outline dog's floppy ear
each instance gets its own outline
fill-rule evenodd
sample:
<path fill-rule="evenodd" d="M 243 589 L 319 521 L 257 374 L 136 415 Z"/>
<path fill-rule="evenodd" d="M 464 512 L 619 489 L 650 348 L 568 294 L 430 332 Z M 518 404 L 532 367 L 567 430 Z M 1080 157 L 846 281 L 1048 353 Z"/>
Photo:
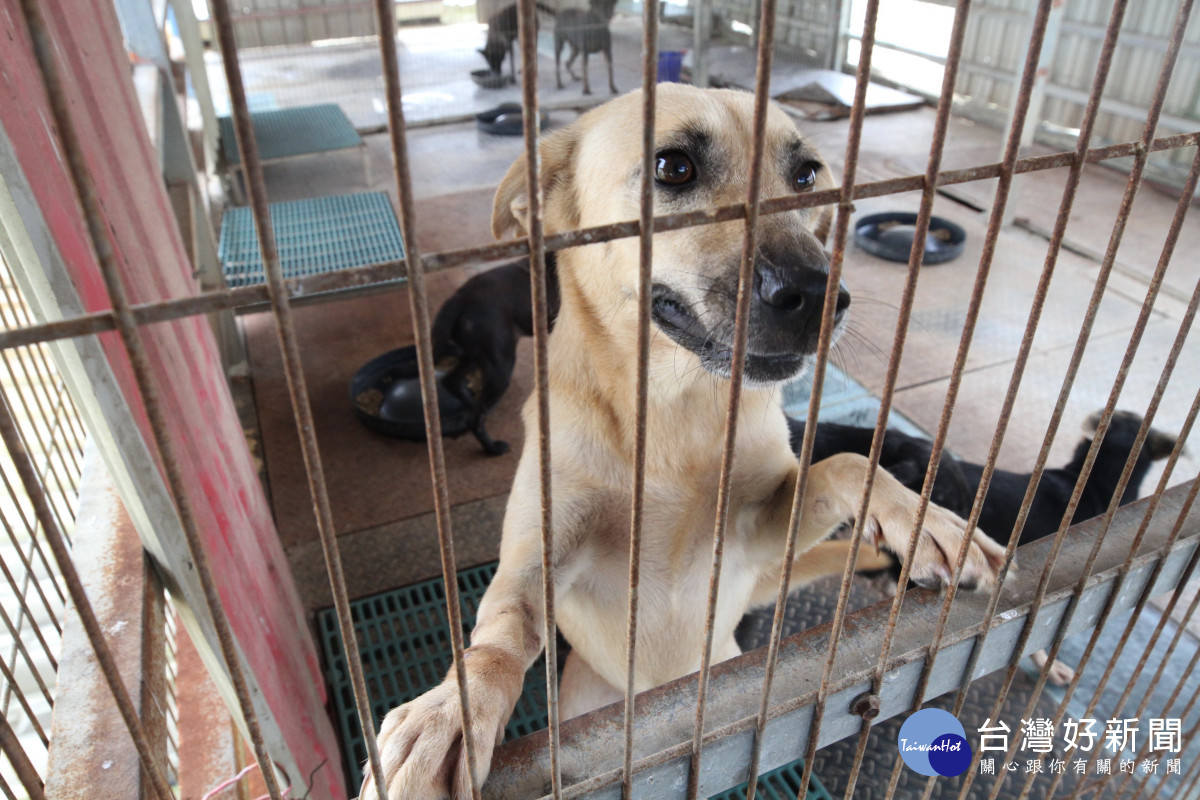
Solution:
<path fill-rule="evenodd" d="M 578 227 L 579 221 L 574 192 L 574 167 L 577 133 L 573 126 L 555 131 L 542 139 L 540 146 L 543 220 L 546 232 L 550 233 Z M 528 232 L 528 217 L 529 203 L 526 188 L 526 158 L 523 153 L 509 169 L 501 181 L 494 198 L 492 222 L 492 233 L 498 240 Z"/>

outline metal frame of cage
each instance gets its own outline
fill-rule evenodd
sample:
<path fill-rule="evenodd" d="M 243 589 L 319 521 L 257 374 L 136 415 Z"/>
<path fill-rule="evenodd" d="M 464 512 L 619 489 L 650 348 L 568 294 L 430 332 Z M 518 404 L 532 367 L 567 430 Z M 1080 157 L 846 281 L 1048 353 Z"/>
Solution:
<path fill-rule="evenodd" d="M 1002 162 L 949 171 L 940 169 L 971 0 L 959 0 L 926 174 L 858 184 L 857 164 L 879 0 L 869 2 L 842 184 L 838 189 L 785 198 L 760 198 L 760 178 L 777 0 L 761 0 L 753 159 L 748 193 L 744 204 L 661 217 L 652 214 L 657 21 L 655 3 L 644 4 L 642 211 L 637 221 L 545 236 L 539 192 L 530 190 L 528 238 L 444 253 L 421 254 L 418 245 L 395 39 L 380 36 L 394 171 L 407 259 L 296 281 L 284 281 L 269 219 L 263 174 L 243 89 L 228 0 L 211 2 L 266 273 L 267 285 L 205 292 L 193 297 L 134 306 L 128 302 L 64 95 L 62 74 L 37 0 L 23 0 L 22 7 L 112 304 L 110 310 L 0 332 L 0 350 L 115 329 L 129 355 L 259 765 L 272 800 L 282 797 L 190 509 L 138 329 L 143 325 L 267 300 L 273 312 L 368 756 L 368 769 L 383 773 L 358 652 L 292 314 L 293 296 L 405 277 L 419 357 L 443 576 L 453 588 L 456 565 L 435 386 L 425 272 L 528 253 L 532 263 L 538 440 L 542 509 L 542 554 L 549 725 L 548 744 L 525 772 L 500 758 L 492 782 L 509 796 L 577 797 L 616 790 L 630 798 L 640 777 L 664 766 L 686 770 L 687 798 L 699 797 L 703 764 L 714 744 L 738 734 L 745 745 L 726 771 L 749 779 L 748 799 L 771 756 L 764 755 L 773 721 L 801 709 L 807 716 L 803 785 L 807 785 L 823 724 L 835 716 L 831 698 L 865 685 L 857 704 L 858 746 L 845 797 L 852 797 L 874 717 L 888 698 L 883 676 L 901 663 L 912 665 L 915 686 L 907 704 L 916 709 L 931 688 L 959 688 L 956 711 L 976 670 L 993 662 L 984 641 L 1001 639 L 999 587 L 981 602 L 983 620 L 967 626 L 952 617 L 956 580 L 930 616 L 924 643 L 913 652 L 900 645 L 903 592 L 874 621 L 879 650 L 874 668 L 855 675 L 839 674 L 837 657 L 843 638 L 852 567 L 844 572 L 832 631 L 810 637 L 809 663 L 821 666 L 816 691 L 781 702 L 771 691 L 778 671 L 797 653 L 781 645 L 783 602 L 778 603 L 769 646 L 748 669 L 712 670 L 711 627 L 723 554 L 728 489 L 746 349 L 746 322 L 758 220 L 763 214 L 836 203 L 829 287 L 839 282 L 854 199 L 920 189 L 923 196 L 869 463 L 878 465 L 934 199 L 939 185 L 999 178 L 983 251 L 914 529 L 921 526 L 948 431 L 1014 175 L 1066 167 L 1067 179 L 1036 297 L 970 519 L 976 525 L 1038 325 L 1084 165 L 1132 155 L 1134 167 L 1017 524 L 1023 525 L 1061 419 L 1150 153 L 1200 144 L 1200 131 L 1155 139 L 1168 85 L 1195 0 L 1182 0 L 1140 140 L 1092 149 L 1092 132 L 1129 0 L 1115 0 L 1074 151 L 1020 159 L 1019 146 L 1053 0 L 1039 1 Z M 621 758 L 570 786 L 563 784 L 554 641 L 554 603 L 550 464 L 545 253 L 566 247 L 630 236 L 640 237 L 641 297 L 627 645 L 628 680 L 621 722 Z M 724 454 L 714 531 L 708 605 L 709 634 L 698 675 L 683 681 L 696 700 L 690 735 L 649 755 L 637 756 L 638 708 L 653 708 L 665 687 L 635 697 L 633 690 L 645 452 L 650 272 L 654 232 L 744 218 L 745 224 Z M 1048 644 L 1051 664 L 1072 625 L 1096 626 L 1084 658 L 1091 659 L 1102 624 L 1118 609 L 1143 606 L 1159 581 L 1183 582 L 1195 573 L 1200 551 L 1176 546 L 1195 537 L 1192 511 L 1200 480 L 1165 491 L 1200 406 L 1198 393 L 1153 498 L 1118 514 L 1116 498 L 1086 540 L 1067 543 L 1064 536 L 1140 342 L 1200 176 L 1198 148 L 1129 345 L 1063 523 L 1047 549 L 1044 570 L 1026 577 L 1035 588 L 1026 619 L 1062 600 L 1058 625 L 1043 643 L 1028 623 L 1010 633 L 1005 692 L 1017 671 L 1017 657 L 1034 643 Z M 166 800 L 172 792 L 115 666 L 6 399 L 0 406 L 0 436 L 10 452 L 157 797 Z M 539 186 L 537 68 L 534 2 L 519 0 L 528 187 Z M 1200 304 L 1200 284 L 1193 293 L 1114 498 L 1121 497 Z M 706 710 L 716 678 L 752 682 L 757 711 L 714 728 Z M 814 445 L 815 426 L 808 426 L 800 458 L 801 472 L 779 581 L 779 600 L 787 593 L 803 491 Z M 830 342 L 836 291 L 826 295 L 809 418 L 816 419 Z M 1095 581 L 1102 547 L 1111 530 L 1132 537 L 1127 553 Z M 1051 586 L 1051 568 L 1071 547 L 1078 553 L 1077 581 L 1065 588 Z M 461 664 L 464 648 L 457 592 L 446 592 L 454 663 Z M 934 657 L 964 643 L 965 664 L 952 679 L 939 675 Z M 852 553 L 860 547 L 872 484 L 867 481 L 853 528 Z M 392 0 L 374 0 L 380 29 L 391 30 Z M 469 690 L 460 678 L 464 731 L 471 731 Z M 1136 796 L 1156 797 L 1163 787 L 1142 783 Z M 1141 587 L 1136 601 L 1119 597 L 1121 585 Z M 1011 537 L 1002 579 L 1013 562 L 1018 536 Z M 465 747 L 474 774 L 475 749 L 468 732 Z M 959 796 L 966 797 L 975 778 L 971 769 Z M 1056 711 L 1061 720 L 1077 679 Z M 955 579 L 965 562 L 966 547 L 958 553 Z M 1164 678 L 1165 657 L 1152 681 Z M 1034 697 L 1047 681 L 1043 669 Z M 1125 647 L 1133 621 L 1120 637 Z"/>

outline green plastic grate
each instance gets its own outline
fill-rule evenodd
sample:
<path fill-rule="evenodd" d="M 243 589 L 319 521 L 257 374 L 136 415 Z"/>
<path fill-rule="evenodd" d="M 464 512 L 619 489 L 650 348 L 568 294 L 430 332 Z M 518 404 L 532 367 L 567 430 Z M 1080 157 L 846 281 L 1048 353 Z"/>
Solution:
<path fill-rule="evenodd" d="M 307 276 L 402 259 L 404 252 L 400 228 L 389 196 L 383 192 L 366 192 L 273 203 L 269 205 L 276 243 L 285 279 Z M 265 276 L 255 223 L 249 207 L 232 207 L 226 210 L 222 223 L 218 253 L 227 285 L 231 288 L 264 283 Z"/>
<path fill-rule="evenodd" d="M 439 578 L 351 602 L 351 612 L 362 658 L 364 674 L 377 725 L 388 711 L 441 683 L 452 663 L 443 581 Z M 331 700 L 342 739 L 346 773 L 354 794 L 360 786 L 366 754 L 334 608 L 318 611 L 317 618 Z M 527 673 L 523 692 L 507 725 L 507 739 L 519 738 L 547 726 L 544 661 L 539 659 Z M 473 628 L 478 604 L 496 570 L 496 562 L 458 572 L 464 640 Z"/>
<path fill-rule="evenodd" d="M 260 159 L 266 161 L 362 146 L 364 141 L 341 108 L 335 103 L 290 108 L 256 111 L 251 114 Z M 232 117 L 227 116 L 218 117 L 219 136 L 223 157 L 228 165 L 240 165 L 240 154 L 237 147 Z"/>
<path fill-rule="evenodd" d="M 377 726 L 387 712 L 441 683 L 452 662 L 443 580 L 438 578 L 351 602 L 350 606 L 372 709 Z M 352 796 L 361 784 L 362 766 L 367 757 L 334 608 L 319 610 L 316 617 L 332 704 L 343 746 L 346 773 Z M 506 727 L 506 739 L 515 739 L 547 727 L 544 659 L 539 659 L 526 674 L 524 690 Z M 497 561 L 458 572 L 464 640 L 473 628 L 478 605 L 497 568 Z M 761 776 L 757 795 L 768 799 L 795 800 L 802 775 L 803 761 L 796 761 Z M 807 795 L 808 800 L 833 800 L 814 774 Z M 745 784 L 714 796 L 709 800 L 734 800 L 745 796 Z"/>

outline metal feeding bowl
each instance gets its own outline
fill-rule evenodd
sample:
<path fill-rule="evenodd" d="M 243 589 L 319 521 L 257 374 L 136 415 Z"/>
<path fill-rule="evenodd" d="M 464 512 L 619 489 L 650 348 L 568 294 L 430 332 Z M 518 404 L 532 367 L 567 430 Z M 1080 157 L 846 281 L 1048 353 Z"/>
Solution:
<path fill-rule="evenodd" d="M 863 250 L 885 259 L 908 264 L 915 234 L 916 214 L 905 212 L 886 212 L 862 217 L 855 224 L 855 242 Z M 964 246 L 966 234 L 963 228 L 948 220 L 933 215 L 926 238 L 923 263 L 929 265 L 950 261 L 960 255 Z"/>
<path fill-rule="evenodd" d="M 476 115 L 477 125 L 480 131 L 495 135 L 517 136 L 523 134 L 523 120 L 522 105 L 514 102 L 506 102 Z M 545 128 L 548 121 L 548 114 L 544 111 L 539 111 L 540 128 Z"/>
<path fill-rule="evenodd" d="M 497 89 L 502 88 L 507 85 L 509 79 L 504 76 L 502 72 L 494 72 L 489 69 L 479 69 L 471 72 L 471 76 L 474 82 L 482 88 L 489 89 Z"/>
<path fill-rule="evenodd" d="M 417 441 L 425 441 L 425 423 L 415 347 L 409 346 L 387 352 L 369 361 L 356 372 L 350 384 L 349 394 L 356 416 L 371 430 L 390 436 Z M 443 436 L 455 436 L 465 432 L 469 429 L 470 409 L 441 385 L 444 373 L 435 372 L 438 383 L 438 398 Z"/>

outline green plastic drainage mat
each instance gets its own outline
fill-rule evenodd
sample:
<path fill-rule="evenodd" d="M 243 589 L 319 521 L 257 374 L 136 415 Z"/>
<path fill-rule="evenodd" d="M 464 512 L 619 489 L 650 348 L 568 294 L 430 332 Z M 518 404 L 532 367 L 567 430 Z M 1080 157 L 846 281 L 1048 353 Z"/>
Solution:
<path fill-rule="evenodd" d="M 373 713 L 377 726 L 387 712 L 441 683 L 452 663 L 443 580 L 438 578 L 351 602 L 351 611 Z M 346 773 L 353 795 L 361 784 L 362 766 L 367 757 L 334 608 L 318 611 L 317 622 L 332 705 L 343 746 Z M 526 675 L 524 690 L 507 725 L 506 739 L 515 739 L 547 727 L 544 659 L 538 659 Z M 496 570 L 496 562 L 458 572 L 464 640 L 473 628 L 479 602 Z M 794 800 L 801 782 L 803 761 L 798 761 L 762 775 L 759 782 L 759 797 Z M 808 800 L 833 800 L 814 774 L 807 796 Z M 731 800 L 745 796 L 745 784 L 714 796 L 711 800 Z"/>
<path fill-rule="evenodd" d="M 365 192 L 273 203 L 269 207 L 277 247 L 285 280 L 403 259 L 404 253 L 401 232 L 389 196 L 383 192 Z M 250 207 L 230 207 L 225 213 L 221 227 L 218 255 L 228 287 L 233 288 L 264 283 L 265 275 L 255 224 Z"/>
<path fill-rule="evenodd" d="M 260 158 L 266 161 L 362 146 L 365 142 L 338 104 L 331 103 L 289 108 L 251 111 L 251 117 Z M 224 158 L 231 165 L 241 164 L 233 121 L 230 116 L 218 117 L 219 138 Z"/>
<path fill-rule="evenodd" d="M 351 602 L 351 612 L 376 726 L 389 710 L 412 699 L 441 683 L 452 663 L 443 580 L 438 578 Z M 334 608 L 318 611 L 317 619 L 331 699 L 346 757 L 346 775 L 356 793 L 363 777 L 361 767 L 367 757 Z M 544 660 L 539 659 L 527 673 L 523 692 L 508 723 L 506 739 L 514 739 L 547 727 Z M 496 562 L 458 572 L 464 641 L 474 626 L 479 601 L 496 570 Z"/>

